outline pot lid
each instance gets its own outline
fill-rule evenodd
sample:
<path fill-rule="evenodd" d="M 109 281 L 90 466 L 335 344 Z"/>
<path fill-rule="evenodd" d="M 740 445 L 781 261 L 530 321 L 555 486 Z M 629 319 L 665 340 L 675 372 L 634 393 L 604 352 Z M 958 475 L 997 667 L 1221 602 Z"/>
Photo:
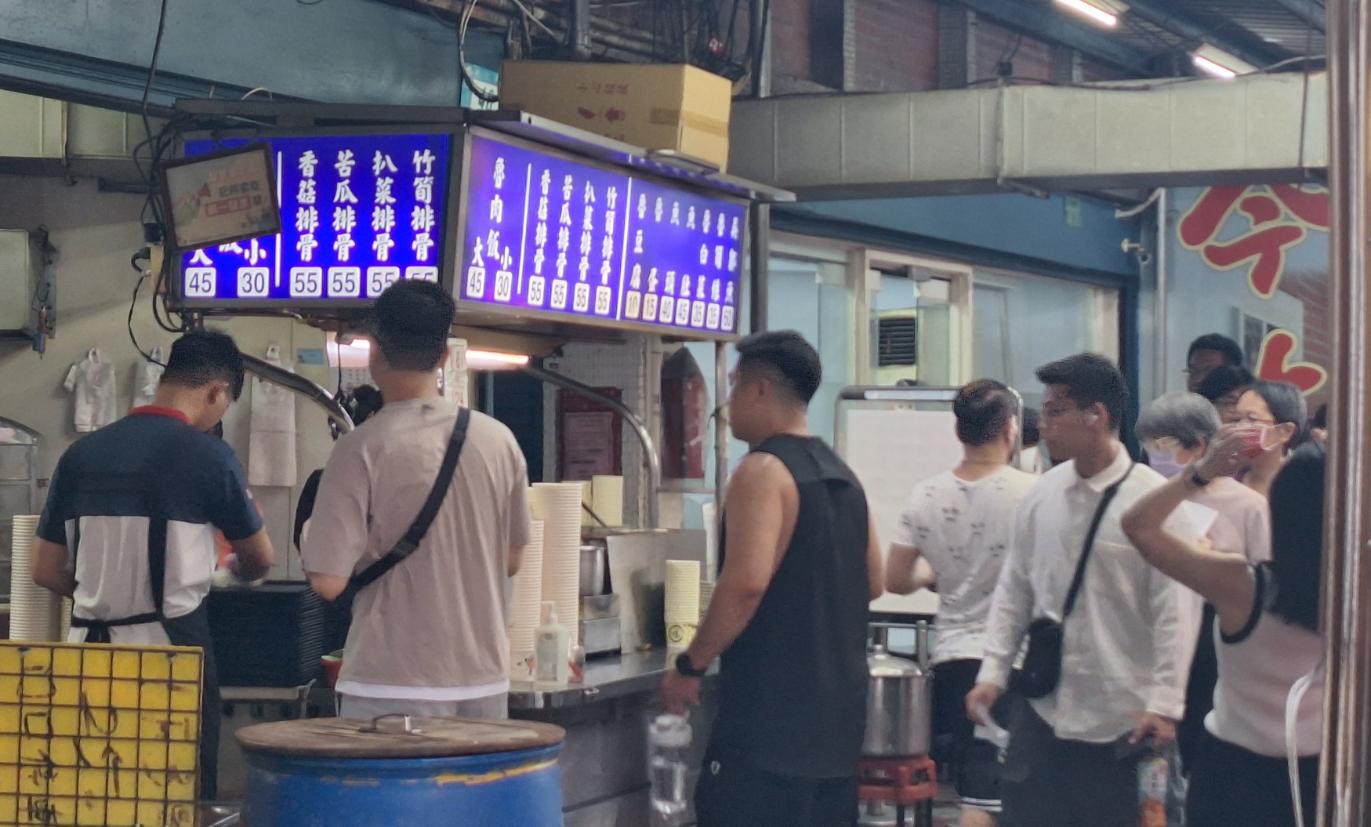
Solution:
<path fill-rule="evenodd" d="M 907 659 L 889 654 L 883 646 L 878 645 L 873 647 L 868 657 L 868 666 L 869 676 L 875 678 L 897 678 L 921 675 L 922 671 L 916 663 Z"/>
<path fill-rule="evenodd" d="M 245 750 L 288 756 L 322 758 L 395 759 L 469 756 L 537 749 L 562 743 L 566 732 L 560 727 L 547 723 L 518 720 L 501 721 L 446 718 L 422 718 L 388 714 L 372 721 L 346 718 L 320 718 L 263 723 L 243 728 L 235 734 Z"/>

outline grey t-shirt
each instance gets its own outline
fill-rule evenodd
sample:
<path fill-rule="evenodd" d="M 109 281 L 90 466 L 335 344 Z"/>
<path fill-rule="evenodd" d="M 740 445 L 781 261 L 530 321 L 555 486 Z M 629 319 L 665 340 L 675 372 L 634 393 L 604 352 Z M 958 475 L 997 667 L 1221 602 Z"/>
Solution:
<path fill-rule="evenodd" d="M 426 537 L 413 554 L 356 597 L 338 691 L 360 696 L 436 700 L 462 700 L 507 690 L 508 642 L 505 626 L 505 586 L 508 549 L 527 545 L 530 534 L 526 462 L 511 432 L 497 420 L 473 411 L 465 444 L 452 485 Z M 348 577 L 385 555 L 411 525 L 436 478 L 455 419 L 457 407 L 439 398 L 390 403 L 355 431 L 339 439 L 324 472 L 301 555 L 307 572 Z"/>

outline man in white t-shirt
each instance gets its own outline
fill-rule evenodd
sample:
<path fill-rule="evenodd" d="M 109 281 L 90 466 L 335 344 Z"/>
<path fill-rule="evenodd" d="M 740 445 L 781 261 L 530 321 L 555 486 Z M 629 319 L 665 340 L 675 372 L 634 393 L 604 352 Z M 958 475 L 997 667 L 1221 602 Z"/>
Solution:
<path fill-rule="evenodd" d="M 451 484 L 432 523 L 413 553 L 356 595 L 338 688 L 341 716 L 364 719 L 397 712 L 432 717 L 507 718 L 508 644 L 504 619 L 504 581 L 517 572 L 530 532 L 525 459 L 509 429 L 491 417 L 471 411 L 465 441 Z M 454 314 L 453 300 L 437 284 L 405 280 L 389 288 L 374 305 L 372 324 L 371 372 L 386 401 L 380 412 L 338 441 L 324 471 L 301 555 L 312 588 L 328 600 L 345 590 L 350 577 L 384 557 L 407 532 L 435 482 L 459 409 L 438 395 L 436 368 L 447 358 L 447 338 Z"/>
<path fill-rule="evenodd" d="M 940 740 L 950 739 L 956 787 L 962 803 L 961 827 L 989 827 L 1000 809 L 998 762 L 994 745 L 973 739 L 973 725 L 965 713 L 964 698 L 974 685 L 985 644 L 985 627 L 993 594 L 1010 542 L 1016 508 L 1038 478 L 1009 465 L 1018 437 L 1018 400 L 1006 386 L 993 380 L 978 380 L 962 388 L 953 404 L 957 438 L 964 446 L 964 460 L 955 468 L 916 485 L 904 509 L 887 560 L 887 589 L 904 594 L 936 582 L 940 598 L 932 660 L 934 667 L 934 736 Z M 926 560 L 931 573 L 919 564 Z"/>

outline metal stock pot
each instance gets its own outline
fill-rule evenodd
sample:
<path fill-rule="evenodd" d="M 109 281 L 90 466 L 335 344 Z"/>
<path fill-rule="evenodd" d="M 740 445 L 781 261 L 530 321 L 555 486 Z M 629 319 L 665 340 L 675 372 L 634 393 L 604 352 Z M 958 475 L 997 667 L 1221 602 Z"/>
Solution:
<path fill-rule="evenodd" d="M 883 642 L 876 643 L 871 647 L 868 659 L 869 678 L 866 726 L 862 754 L 873 757 L 898 757 L 926 755 L 930 745 L 932 672 L 927 665 L 927 643 L 926 624 L 920 623 L 918 638 L 919 663 L 889 654 Z"/>

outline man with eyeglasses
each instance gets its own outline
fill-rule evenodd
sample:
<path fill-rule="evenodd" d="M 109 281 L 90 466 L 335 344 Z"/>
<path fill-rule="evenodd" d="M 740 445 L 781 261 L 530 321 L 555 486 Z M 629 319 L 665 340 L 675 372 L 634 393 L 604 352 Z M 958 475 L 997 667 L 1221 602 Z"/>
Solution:
<path fill-rule="evenodd" d="M 1136 500 L 1165 482 L 1159 472 L 1133 462 L 1118 437 L 1127 397 L 1124 377 L 1110 361 L 1095 354 L 1079 354 L 1040 368 L 1036 376 L 1047 387 L 1041 411 L 1041 433 L 1053 457 L 1065 461 L 1045 474 L 1019 506 L 1010 552 L 991 603 L 982 668 L 966 701 L 969 716 L 993 705 L 1008 684 L 1012 667 L 1031 625 L 1038 631 L 1056 621 L 1060 644 L 1051 660 L 1060 664 L 1059 676 L 1022 687 L 1032 701 L 1014 725 L 1002 780 L 1003 825 L 1136 824 L 1138 818 L 1137 765 L 1140 758 L 1171 743 L 1184 710 L 1186 679 L 1200 621 L 1198 597 L 1148 566 L 1122 533 L 1121 517 Z M 1167 528 L 1194 542 L 1204 533 L 1189 512 L 1176 512 Z M 1035 631 L 1030 643 L 1029 662 L 1044 636 Z M 1079 589 L 1069 587 L 1079 574 Z"/>
<path fill-rule="evenodd" d="M 1244 355 L 1240 346 L 1233 340 L 1216 332 L 1198 337 L 1192 342 L 1187 353 L 1187 366 L 1185 370 L 1187 377 L 1187 388 L 1191 393 L 1199 392 L 1201 386 L 1210 373 L 1217 368 L 1225 366 L 1242 366 L 1244 362 Z"/>

